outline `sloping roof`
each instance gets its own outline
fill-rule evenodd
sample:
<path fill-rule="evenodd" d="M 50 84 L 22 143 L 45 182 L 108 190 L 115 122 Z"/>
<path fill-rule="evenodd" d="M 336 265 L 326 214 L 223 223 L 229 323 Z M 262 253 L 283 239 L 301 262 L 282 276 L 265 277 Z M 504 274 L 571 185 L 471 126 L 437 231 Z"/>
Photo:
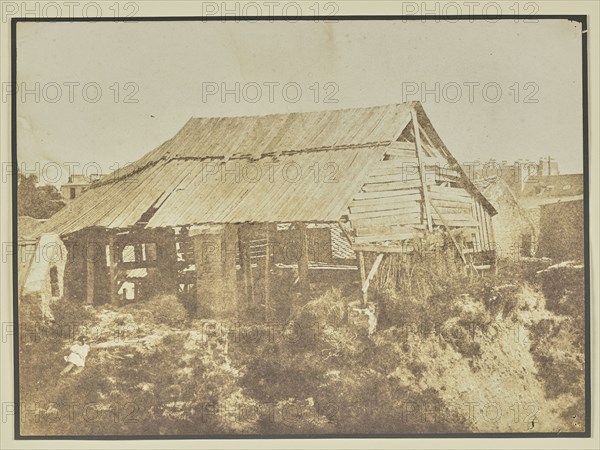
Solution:
<path fill-rule="evenodd" d="M 137 161 L 120 170 L 119 176 L 127 176 L 133 172 L 161 160 L 188 158 L 224 159 L 237 158 L 259 158 L 264 155 L 332 148 L 339 148 L 389 142 L 395 138 L 402 124 L 407 122 L 414 102 L 371 107 L 300 113 L 277 114 L 258 116 L 191 118 L 175 136 Z M 101 182 L 111 182 L 111 176 L 107 175 Z"/>
<path fill-rule="evenodd" d="M 244 117 L 190 119 L 177 135 L 143 157 L 114 174 L 107 175 L 51 218 L 38 233 L 68 234 L 88 227 L 127 228 L 139 222 L 143 216 L 149 216 L 148 228 L 216 222 L 275 221 L 338 221 L 354 193 L 360 189 L 361 175 L 371 163 L 382 159 L 387 145 L 396 138 L 409 121 L 412 103 L 367 108 Z M 261 167 L 262 175 L 256 180 L 256 167 Z M 237 180 L 235 172 L 240 171 Z"/>
<path fill-rule="evenodd" d="M 336 222 L 348 212 L 348 204 L 360 189 L 371 166 L 382 160 L 389 144 L 399 137 L 411 119 L 411 110 L 416 107 L 426 128 L 431 126 L 419 103 L 410 103 L 368 108 L 250 117 L 190 119 L 177 135 L 135 162 L 95 183 L 82 195 L 71 202 L 40 228 L 39 233 L 67 234 L 89 227 L 127 228 L 137 224 L 152 228 L 211 223 L 275 222 Z M 493 207 L 464 175 L 467 186 L 493 213 Z M 444 146 L 444 153 L 452 157 Z"/>

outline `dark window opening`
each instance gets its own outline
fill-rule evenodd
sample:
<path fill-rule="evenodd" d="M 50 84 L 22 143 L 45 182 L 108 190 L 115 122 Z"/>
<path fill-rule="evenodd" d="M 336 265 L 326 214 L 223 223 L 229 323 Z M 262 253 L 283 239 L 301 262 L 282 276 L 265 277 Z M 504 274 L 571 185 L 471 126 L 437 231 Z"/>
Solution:
<path fill-rule="evenodd" d="M 144 243 L 146 244 L 142 244 L 142 257 L 144 261 L 156 261 L 157 259 L 157 247 L 156 243 Z"/>
<path fill-rule="evenodd" d="M 70 199 L 75 199 L 76 197 L 76 188 L 70 188 Z"/>

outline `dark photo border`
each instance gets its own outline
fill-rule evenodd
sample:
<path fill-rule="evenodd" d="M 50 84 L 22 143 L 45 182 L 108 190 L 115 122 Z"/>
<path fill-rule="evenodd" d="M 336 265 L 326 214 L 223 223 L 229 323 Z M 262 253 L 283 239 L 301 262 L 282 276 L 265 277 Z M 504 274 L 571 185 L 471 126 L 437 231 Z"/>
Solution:
<path fill-rule="evenodd" d="M 584 176 L 584 242 L 585 290 L 585 431 L 577 432 L 555 432 L 453 433 L 377 434 L 304 434 L 274 435 L 244 434 L 190 435 L 151 435 L 43 436 L 25 436 L 21 434 L 20 413 L 19 353 L 18 246 L 17 181 L 16 175 L 18 166 L 17 135 L 18 100 L 16 95 L 11 95 L 11 129 L 12 199 L 13 253 L 12 258 L 14 341 L 14 388 L 15 418 L 14 435 L 17 440 L 127 440 L 256 439 L 312 439 L 355 438 L 567 438 L 591 436 L 591 364 L 590 301 L 589 196 L 589 147 L 587 15 L 539 15 L 533 16 L 497 15 L 442 16 L 362 15 L 353 16 L 342 15 L 338 16 L 321 16 L 217 17 L 185 16 L 163 17 L 97 18 L 11 18 L 11 73 L 12 93 L 16 92 L 17 82 L 17 40 L 18 24 L 24 22 L 139 22 L 222 21 L 323 21 L 327 20 L 344 21 L 478 21 L 529 20 L 534 19 L 540 21 L 567 20 L 581 23 L 582 29 L 581 39 L 582 59 L 582 92 Z"/>

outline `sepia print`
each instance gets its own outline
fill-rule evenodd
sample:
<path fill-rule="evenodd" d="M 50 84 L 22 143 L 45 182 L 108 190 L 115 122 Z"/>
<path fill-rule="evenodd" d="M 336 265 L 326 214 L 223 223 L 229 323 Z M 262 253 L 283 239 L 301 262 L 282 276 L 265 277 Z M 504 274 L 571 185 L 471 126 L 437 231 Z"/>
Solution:
<path fill-rule="evenodd" d="M 589 435 L 586 346 L 586 185 L 584 17 L 530 21 L 434 20 L 245 20 L 218 20 L 93 22 L 19 21 L 16 25 L 16 80 L 11 94 L 15 105 L 17 214 L 18 400 L 17 435 L 24 437 L 266 437 L 479 435 L 483 433 Z"/>

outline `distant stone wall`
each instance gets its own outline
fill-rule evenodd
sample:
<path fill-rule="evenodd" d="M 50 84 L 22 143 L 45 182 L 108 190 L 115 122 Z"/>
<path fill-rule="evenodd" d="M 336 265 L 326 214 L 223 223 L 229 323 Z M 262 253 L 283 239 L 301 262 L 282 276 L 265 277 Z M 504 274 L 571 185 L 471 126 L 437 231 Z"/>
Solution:
<path fill-rule="evenodd" d="M 492 218 L 496 248 L 499 257 L 507 257 L 513 259 L 517 259 L 523 256 L 532 256 L 535 254 L 536 230 L 532 223 L 532 219 L 528 212 L 520 207 L 513 199 L 510 192 L 506 192 L 504 187 L 498 184 L 494 184 L 487 189 L 485 193 L 486 197 L 491 201 L 499 213 Z"/>
<path fill-rule="evenodd" d="M 540 233 L 537 257 L 548 257 L 562 261 L 571 259 L 578 260 L 583 260 L 584 252 L 584 205 L 582 200 L 555 203 L 541 206 L 540 211 Z"/>

